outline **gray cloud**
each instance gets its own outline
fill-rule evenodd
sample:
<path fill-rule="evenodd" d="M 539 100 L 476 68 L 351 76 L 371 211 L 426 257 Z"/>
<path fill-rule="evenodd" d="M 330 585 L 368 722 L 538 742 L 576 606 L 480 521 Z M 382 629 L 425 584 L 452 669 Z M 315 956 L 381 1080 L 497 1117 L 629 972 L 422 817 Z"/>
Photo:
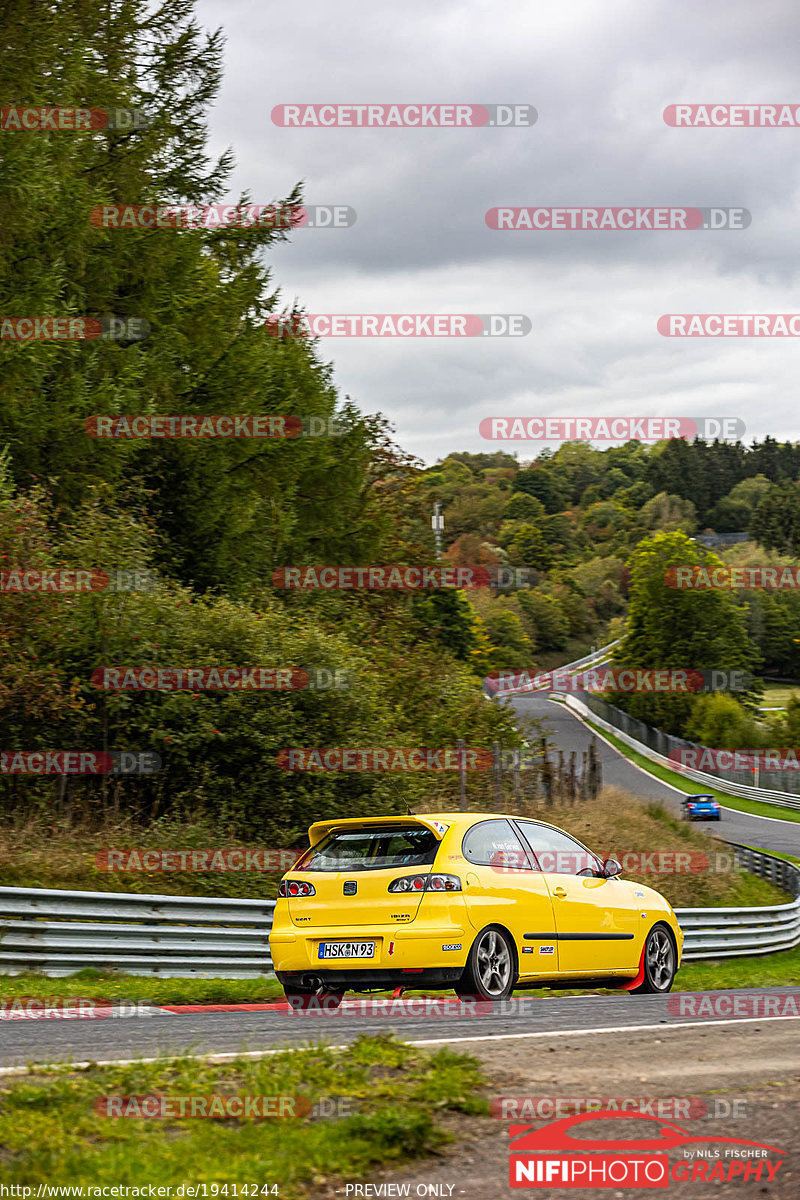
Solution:
<path fill-rule="evenodd" d="M 800 129 L 674 129 L 663 124 L 662 110 L 673 102 L 796 102 L 796 46 L 800 16 L 789 3 L 650 4 L 567 0 L 561 6 L 463 3 L 368 6 L 360 0 L 273 7 L 245 0 L 200 0 L 198 16 L 209 28 L 223 23 L 228 39 L 224 88 L 210 121 L 214 148 L 233 145 L 238 160 L 232 190 L 246 189 L 256 201 L 273 201 L 303 179 L 308 203 L 350 203 L 359 214 L 353 229 L 299 231 L 270 260 L 288 306 L 295 296 L 311 312 L 525 312 L 534 322 L 528 338 L 457 341 L 322 339 L 320 353 L 334 362 L 337 384 L 367 411 L 383 410 L 395 421 L 402 444 L 430 461 L 449 450 L 489 448 L 476 431 L 480 418 L 495 415 L 726 415 L 743 417 L 752 436 L 800 437 L 793 391 L 798 340 L 665 339 L 655 331 L 656 318 L 666 312 L 794 311 L 794 257 Z M 286 129 L 273 126 L 269 114 L 276 103 L 365 102 L 531 102 L 540 116 L 530 129 Z M 754 218 L 747 231 L 502 233 L 487 229 L 483 214 L 495 205 L 604 205 L 745 206 Z M 497 444 L 529 458 L 543 444 Z"/>

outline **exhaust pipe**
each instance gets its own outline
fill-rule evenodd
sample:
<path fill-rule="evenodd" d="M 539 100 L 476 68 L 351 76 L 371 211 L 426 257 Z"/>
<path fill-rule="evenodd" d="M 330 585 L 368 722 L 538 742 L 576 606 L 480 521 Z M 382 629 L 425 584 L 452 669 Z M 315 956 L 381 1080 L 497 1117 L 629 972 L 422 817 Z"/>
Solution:
<path fill-rule="evenodd" d="M 306 974 L 301 977 L 301 985 L 305 988 L 315 991 L 319 990 L 322 986 L 322 981 L 317 975 Z"/>

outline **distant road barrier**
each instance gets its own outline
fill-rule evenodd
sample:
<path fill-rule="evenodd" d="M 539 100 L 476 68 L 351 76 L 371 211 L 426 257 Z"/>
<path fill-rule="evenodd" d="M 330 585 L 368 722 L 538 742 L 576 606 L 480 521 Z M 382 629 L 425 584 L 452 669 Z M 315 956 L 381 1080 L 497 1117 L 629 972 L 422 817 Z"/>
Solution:
<path fill-rule="evenodd" d="M 586 667 L 601 665 L 608 659 L 613 648 L 618 645 L 620 638 L 599 648 L 583 658 L 561 666 L 555 669 L 559 675 L 572 674 Z M 500 698 L 518 694 L 533 693 L 551 690 L 546 682 L 538 687 L 525 686 L 518 688 L 503 688 Z M 484 682 L 483 691 L 485 695 L 492 699 L 498 698 L 498 693 L 489 688 Z M 533 680 L 537 674 L 548 676 L 555 672 L 543 672 L 533 669 L 531 677 Z"/>

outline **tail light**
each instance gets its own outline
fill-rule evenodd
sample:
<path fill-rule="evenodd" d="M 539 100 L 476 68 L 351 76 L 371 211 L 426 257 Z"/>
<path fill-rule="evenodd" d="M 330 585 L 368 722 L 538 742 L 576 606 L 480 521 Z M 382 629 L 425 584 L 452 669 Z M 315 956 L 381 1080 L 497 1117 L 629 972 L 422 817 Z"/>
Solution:
<path fill-rule="evenodd" d="M 306 881 L 298 880 L 284 880 L 279 884 L 278 898 L 290 898 L 311 896 L 316 894 L 314 886 Z"/>
<path fill-rule="evenodd" d="M 453 875 L 437 873 L 432 874 L 401 877 L 392 881 L 387 889 L 391 893 L 420 893 L 425 891 L 440 892 L 462 891 L 461 879 Z"/>

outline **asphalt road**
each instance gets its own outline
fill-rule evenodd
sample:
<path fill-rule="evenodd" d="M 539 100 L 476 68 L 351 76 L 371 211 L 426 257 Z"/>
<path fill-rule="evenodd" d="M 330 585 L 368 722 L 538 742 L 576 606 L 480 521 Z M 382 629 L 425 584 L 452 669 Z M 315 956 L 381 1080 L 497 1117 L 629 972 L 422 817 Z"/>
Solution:
<path fill-rule="evenodd" d="M 486 1014 L 470 1009 L 457 1014 L 440 1000 L 426 1011 L 408 1012 L 399 1004 L 390 1014 L 376 1016 L 364 1010 L 358 998 L 347 999 L 337 1014 L 303 1014 L 278 1010 L 196 1013 L 155 1012 L 150 1016 L 96 1019 L 13 1019 L 0 1021 L 0 1067 L 20 1067 L 31 1062 L 99 1062 L 182 1053 L 234 1055 L 242 1051 L 261 1052 L 319 1040 L 335 1045 L 347 1044 L 360 1034 L 391 1030 L 408 1042 L 462 1044 L 465 1050 L 494 1039 L 529 1047 L 525 1053 L 543 1051 L 565 1036 L 584 1037 L 588 1055 L 594 1056 L 594 1039 L 601 1031 L 624 1035 L 638 1028 L 657 1036 L 659 1029 L 672 1027 L 732 1029 L 731 1021 L 740 1023 L 742 1029 L 763 1023 L 782 1024 L 800 1035 L 800 1002 L 795 1017 L 760 1017 L 766 997 L 779 1005 L 792 988 L 737 990 L 736 997 L 763 998 L 739 1001 L 745 1010 L 729 1018 L 730 1006 L 707 1016 L 698 1007 L 702 993 L 677 993 L 673 996 L 583 996 L 556 998 L 527 997 L 502 1003 Z"/>
<path fill-rule="evenodd" d="M 800 823 L 751 815 L 734 809 L 724 808 L 721 822 L 697 822 L 697 826 L 707 832 L 733 842 L 741 843 L 771 851 L 800 855 Z M 519 717 L 533 717 L 544 721 L 550 738 L 567 755 L 575 749 L 580 763 L 580 755 L 588 746 L 593 732 L 562 703 L 549 700 L 543 693 L 531 693 L 509 699 Z M 619 786 L 643 800 L 657 799 L 677 815 L 680 810 L 680 792 L 634 765 L 596 734 L 604 784 Z"/>

